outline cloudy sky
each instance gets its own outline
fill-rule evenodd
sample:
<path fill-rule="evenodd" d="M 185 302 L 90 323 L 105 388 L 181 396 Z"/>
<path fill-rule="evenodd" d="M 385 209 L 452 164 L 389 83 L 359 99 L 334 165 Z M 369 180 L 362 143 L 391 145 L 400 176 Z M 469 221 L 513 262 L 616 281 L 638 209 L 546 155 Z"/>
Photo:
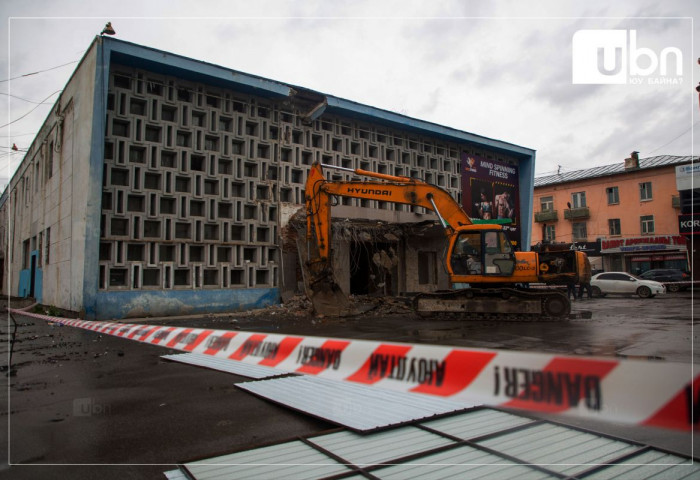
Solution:
<path fill-rule="evenodd" d="M 12 174 L 83 53 L 108 20 L 112 22 L 120 39 L 330 94 L 476 134 L 536 149 L 537 153 L 536 175 L 620 162 L 636 149 L 641 156 L 698 154 L 700 147 L 698 96 L 700 41 L 696 20 L 700 20 L 700 2 L 690 0 L 650 1 L 488 1 L 443 0 L 430 2 L 409 0 L 309 1 L 163 1 L 2 0 L 0 8 L 5 27 L 0 54 L 0 183 Z M 616 40 L 600 35 L 600 31 L 622 31 L 623 44 L 615 58 Z M 584 74 L 574 84 L 572 74 L 574 65 Z M 594 57 L 600 47 L 607 48 L 601 60 Z M 613 76 L 623 83 L 608 84 Z M 576 36 L 580 30 L 596 32 Z M 9 150 L 16 143 L 19 153 Z"/>

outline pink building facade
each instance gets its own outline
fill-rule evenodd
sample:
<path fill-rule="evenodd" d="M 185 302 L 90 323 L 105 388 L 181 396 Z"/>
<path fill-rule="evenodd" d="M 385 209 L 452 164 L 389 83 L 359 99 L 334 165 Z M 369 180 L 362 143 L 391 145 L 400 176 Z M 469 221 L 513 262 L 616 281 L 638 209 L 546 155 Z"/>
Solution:
<path fill-rule="evenodd" d="M 690 164 L 693 157 L 662 156 L 639 159 L 636 151 L 622 163 L 535 178 L 532 244 L 547 242 L 570 243 L 572 247 L 588 251 L 594 270 L 625 271 L 636 274 L 655 268 L 672 268 L 690 270 L 690 262 L 686 238 L 679 234 L 680 199 L 676 183 L 676 166 Z"/>

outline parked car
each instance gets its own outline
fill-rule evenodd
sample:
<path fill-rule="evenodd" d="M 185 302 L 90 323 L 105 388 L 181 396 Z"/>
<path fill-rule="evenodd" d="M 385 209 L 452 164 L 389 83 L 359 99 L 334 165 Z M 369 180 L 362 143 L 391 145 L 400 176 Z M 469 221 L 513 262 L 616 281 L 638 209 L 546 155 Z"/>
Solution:
<path fill-rule="evenodd" d="M 638 277 L 647 280 L 652 280 L 666 284 L 666 287 L 669 292 L 676 292 L 680 290 L 685 290 L 690 287 L 690 283 L 684 284 L 680 284 L 677 282 L 691 282 L 691 277 L 686 273 L 677 269 L 653 269 L 642 273 Z"/>
<path fill-rule="evenodd" d="M 594 296 L 604 296 L 608 294 L 636 294 L 643 298 L 649 298 L 659 294 L 666 294 L 666 288 L 662 283 L 654 281 L 642 279 L 625 272 L 605 272 L 593 276 L 591 280 L 592 292 Z"/>

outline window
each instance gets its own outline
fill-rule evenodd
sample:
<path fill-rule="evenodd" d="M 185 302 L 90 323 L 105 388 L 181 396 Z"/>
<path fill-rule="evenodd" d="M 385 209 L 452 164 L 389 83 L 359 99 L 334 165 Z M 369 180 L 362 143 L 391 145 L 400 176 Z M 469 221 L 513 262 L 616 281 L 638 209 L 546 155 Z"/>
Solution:
<path fill-rule="evenodd" d="M 586 207 L 586 199 L 585 192 L 575 192 L 577 193 L 572 193 L 572 208 L 581 208 Z"/>
<path fill-rule="evenodd" d="M 619 191 L 617 186 L 612 186 L 614 187 L 610 187 L 606 188 L 607 201 L 609 205 L 619 204 Z"/>
<path fill-rule="evenodd" d="M 640 188 L 640 200 L 643 201 L 652 200 L 652 186 L 651 182 L 644 182 L 639 184 Z"/>
<path fill-rule="evenodd" d="M 620 219 L 610 219 L 608 220 L 609 230 L 609 235 L 612 236 L 617 236 L 621 235 L 621 226 Z"/>
<path fill-rule="evenodd" d="M 640 216 L 641 228 L 641 234 L 654 234 L 654 219 L 653 215 Z"/>
<path fill-rule="evenodd" d="M 45 254 L 44 256 L 45 260 L 45 264 L 48 265 L 50 261 L 50 253 L 51 235 L 51 231 L 50 227 L 46 229 L 45 234 Z"/>
<path fill-rule="evenodd" d="M 553 209 L 553 198 L 552 196 L 549 196 L 545 197 L 541 197 L 540 200 L 541 212 L 552 211 Z"/>
<path fill-rule="evenodd" d="M 30 265 L 30 240 L 28 239 L 23 242 L 23 247 L 22 268 L 24 269 L 28 269 Z"/>
<path fill-rule="evenodd" d="M 52 140 L 49 145 L 47 155 L 47 161 L 45 166 L 46 172 L 44 177 L 45 181 L 52 178 L 53 174 L 54 150 L 54 144 Z"/>
<path fill-rule="evenodd" d="M 553 225 L 546 225 L 545 230 L 545 236 L 544 240 L 551 242 L 555 241 L 555 226 Z"/>
<path fill-rule="evenodd" d="M 573 230 L 572 234 L 573 236 L 573 241 L 587 241 L 587 231 L 585 222 L 574 222 L 573 225 Z"/>

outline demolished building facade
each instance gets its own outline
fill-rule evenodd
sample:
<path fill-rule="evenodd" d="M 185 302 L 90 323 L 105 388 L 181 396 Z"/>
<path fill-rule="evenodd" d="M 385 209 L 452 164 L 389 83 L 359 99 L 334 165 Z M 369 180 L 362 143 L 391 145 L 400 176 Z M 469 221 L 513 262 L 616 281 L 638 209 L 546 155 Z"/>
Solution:
<path fill-rule="evenodd" d="M 299 290 L 299 257 L 294 244 L 302 233 L 289 223 L 295 214 L 303 214 L 305 176 L 313 162 L 418 178 L 446 189 L 454 198 L 462 199 L 461 174 L 465 157 L 472 155 L 518 166 L 521 222 L 519 244 L 529 245 L 534 163 L 532 150 L 301 88 L 111 38 L 97 37 L 84 56 L 0 199 L 2 290 L 5 295 L 35 297 L 38 301 L 100 319 L 240 310 L 278 303 L 283 293 Z M 447 277 L 440 264 L 445 240 L 433 214 L 419 207 L 341 197 L 335 210 L 334 261 L 340 286 L 349 294 L 391 295 L 448 288 Z M 352 173 L 332 171 L 327 174 L 334 180 L 354 180 Z"/>

